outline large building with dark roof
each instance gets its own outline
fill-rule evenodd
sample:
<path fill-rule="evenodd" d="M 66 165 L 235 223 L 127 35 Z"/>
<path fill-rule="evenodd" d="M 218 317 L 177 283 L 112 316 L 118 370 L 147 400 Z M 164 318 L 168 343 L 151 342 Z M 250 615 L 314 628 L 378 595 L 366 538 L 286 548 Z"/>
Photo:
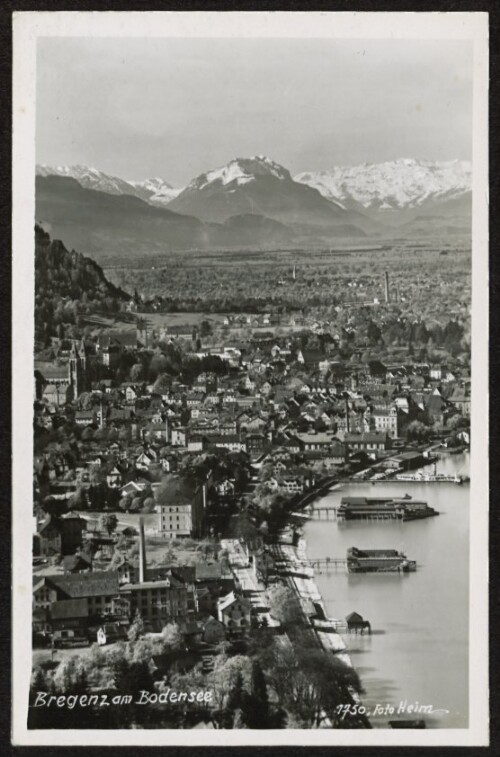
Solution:
<path fill-rule="evenodd" d="M 166 538 L 191 537 L 196 538 L 203 536 L 205 525 L 205 514 L 207 499 L 207 483 L 195 487 L 182 476 L 170 475 L 164 481 L 156 493 L 158 518 L 158 529 L 160 534 Z"/>

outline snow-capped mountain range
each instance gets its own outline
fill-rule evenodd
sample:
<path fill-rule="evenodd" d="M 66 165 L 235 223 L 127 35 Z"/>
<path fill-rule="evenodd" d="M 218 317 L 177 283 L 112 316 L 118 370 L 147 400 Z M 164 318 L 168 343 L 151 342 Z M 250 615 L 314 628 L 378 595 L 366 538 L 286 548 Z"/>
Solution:
<path fill-rule="evenodd" d="M 72 178 L 85 188 L 116 195 L 129 195 L 137 197 L 153 205 L 165 206 L 183 190 L 174 188 L 161 178 L 154 178 L 141 181 L 127 181 L 118 177 L 107 174 L 95 168 L 81 165 L 59 166 L 53 167 L 45 165 L 37 165 L 36 174 L 44 177 L 53 175 Z"/>
<path fill-rule="evenodd" d="M 337 203 L 344 207 L 361 207 L 366 209 L 397 210 L 422 207 L 429 202 L 441 202 L 453 199 L 471 191 L 472 169 L 470 162 L 457 160 L 442 162 L 420 161 L 412 159 L 402 159 L 382 163 L 337 167 L 326 171 L 298 173 L 293 179 L 316 189 L 327 199 Z"/>
<path fill-rule="evenodd" d="M 456 160 L 444 162 L 415 160 L 410 158 L 378 163 L 334 167 L 330 170 L 299 173 L 292 178 L 288 170 L 267 157 L 261 155 L 250 158 L 237 158 L 220 168 L 213 169 L 196 177 L 184 188 L 174 188 L 162 178 L 153 178 L 141 181 L 129 181 L 105 173 L 95 168 L 79 165 L 53 167 L 45 165 L 37 165 L 37 175 L 44 176 L 57 175 L 76 179 L 83 187 L 117 195 L 130 194 L 159 207 L 168 205 L 180 195 L 191 197 L 199 191 L 218 188 L 225 192 L 232 193 L 240 187 L 266 177 L 306 185 L 318 191 L 325 199 L 343 209 L 392 210 L 416 209 L 434 202 L 440 203 L 457 198 L 471 191 L 472 169 L 469 161 Z"/>

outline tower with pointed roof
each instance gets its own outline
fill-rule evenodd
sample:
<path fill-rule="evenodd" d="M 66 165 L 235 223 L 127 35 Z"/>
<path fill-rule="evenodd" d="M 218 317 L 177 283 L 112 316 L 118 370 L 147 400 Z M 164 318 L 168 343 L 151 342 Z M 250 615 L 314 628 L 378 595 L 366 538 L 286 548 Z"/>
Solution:
<path fill-rule="evenodd" d="M 73 389 L 73 398 L 76 399 L 83 392 L 87 390 L 87 353 L 85 343 L 82 337 L 80 344 L 73 340 L 70 354 L 69 365 L 69 376 L 70 384 Z"/>

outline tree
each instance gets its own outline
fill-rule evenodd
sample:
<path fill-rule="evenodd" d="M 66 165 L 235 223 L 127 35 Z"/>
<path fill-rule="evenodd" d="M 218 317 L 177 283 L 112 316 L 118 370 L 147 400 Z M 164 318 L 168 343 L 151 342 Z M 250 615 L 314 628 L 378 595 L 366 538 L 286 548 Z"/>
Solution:
<path fill-rule="evenodd" d="M 155 509 L 155 501 L 153 497 L 146 497 L 143 502 L 142 505 L 142 512 L 145 513 L 153 513 Z"/>
<path fill-rule="evenodd" d="M 82 487 L 78 487 L 74 493 L 69 497 L 68 502 L 68 510 L 76 510 L 86 508 L 88 505 L 88 499 L 85 491 Z"/>
<path fill-rule="evenodd" d="M 303 616 L 301 608 L 295 593 L 291 588 L 282 584 L 274 584 L 268 591 L 269 604 L 271 615 L 275 618 L 286 628 L 293 628 L 294 626 L 303 624 Z"/>
<path fill-rule="evenodd" d="M 117 660 L 113 666 L 113 683 L 117 691 L 129 694 L 136 694 L 143 690 L 150 691 L 154 685 L 147 661 L 135 661 L 129 662 L 126 658 L 122 657 Z"/>
<path fill-rule="evenodd" d="M 145 631 L 144 624 L 141 613 L 137 609 L 133 622 L 129 628 L 127 636 L 128 636 L 129 641 L 134 642 L 142 636 L 143 636 Z"/>
<path fill-rule="evenodd" d="M 113 513 L 105 513 L 100 516 L 99 522 L 99 526 L 101 530 L 106 531 L 110 536 L 116 529 L 118 524 L 118 520 L 117 516 Z"/>
<path fill-rule="evenodd" d="M 143 375 L 143 367 L 141 363 L 135 363 L 131 368 L 129 374 L 130 379 L 132 382 L 136 382 L 142 379 Z"/>
<path fill-rule="evenodd" d="M 174 623 L 169 623 L 161 630 L 162 638 L 164 645 L 172 649 L 179 648 L 182 642 L 182 636 L 179 627 L 177 623 L 173 622 Z"/>
<path fill-rule="evenodd" d="M 166 373 L 162 373 L 158 375 L 158 376 L 153 386 L 153 393 L 162 395 L 168 392 L 171 386 L 171 377 Z"/>
<path fill-rule="evenodd" d="M 73 693 L 75 688 L 81 680 L 81 676 L 83 668 L 81 658 L 78 656 L 63 659 L 54 673 L 54 682 L 56 689 L 62 693 Z"/>
<path fill-rule="evenodd" d="M 200 335 L 203 339 L 204 338 L 208 336 L 212 333 L 212 327 L 209 321 L 203 319 L 200 325 Z"/>
<path fill-rule="evenodd" d="M 243 677 L 240 670 L 238 670 L 234 681 L 232 687 L 229 692 L 227 700 L 227 708 L 233 711 L 241 709 L 243 701 L 244 691 Z"/>
<path fill-rule="evenodd" d="M 251 685 L 250 693 L 242 692 L 241 699 L 242 723 L 249 728 L 260 729 L 265 729 L 270 727 L 270 708 L 266 680 L 261 666 L 258 660 L 252 660 Z"/>
<path fill-rule="evenodd" d="M 347 725 L 338 714 L 338 705 L 351 703 L 351 689 L 359 693 L 362 691 L 358 676 L 355 671 L 333 655 L 310 645 L 305 637 L 300 644 L 274 644 L 267 657 L 268 679 L 273 688 L 277 701 L 292 715 L 294 720 L 308 728 L 320 726 L 326 716 L 336 725 Z"/>
<path fill-rule="evenodd" d="M 251 666 L 251 662 L 248 657 L 241 655 L 236 655 L 230 658 L 224 651 L 214 659 L 214 669 L 207 677 L 207 684 L 213 691 L 215 704 L 222 709 L 226 709 L 227 705 L 227 700 L 235 685 L 238 675 L 242 677 L 243 685 L 248 692 L 250 686 Z"/>

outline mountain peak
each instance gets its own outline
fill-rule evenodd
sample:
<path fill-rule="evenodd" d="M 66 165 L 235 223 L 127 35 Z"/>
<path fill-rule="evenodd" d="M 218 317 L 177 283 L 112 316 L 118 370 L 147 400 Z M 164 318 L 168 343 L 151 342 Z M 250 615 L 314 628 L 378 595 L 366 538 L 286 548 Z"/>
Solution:
<path fill-rule="evenodd" d="M 77 164 L 52 167 L 44 164 L 38 164 L 36 168 L 36 174 L 45 177 L 53 175 L 74 178 L 82 187 L 114 195 L 129 195 L 137 197 L 155 206 L 165 206 L 180 193 L 181 189 L 175 189 L 163 179 L 158 177 L 141 181 L 128 181 L 105 173 L 94 167 Z"/>
<path fill-rule="evenodd" d="M 295 181 L 306 184 L 318 190 L 326 199 L 343 204 L 352 204 L 356 207 L 390 209 L 417 208 L 430 201 L 441 202 L 462 196 L 471 190 L 471 162 L 461 160 L 441 161 L 418 160 L 413 158 L 400 158 L 378 164 L 374 163 L 351 166 L 337 166 L 327 171 L 301 173 L 294 177 Z"/>
<path fill-rule="evenodd" d="M 231 160 L 224 166 L 209 171 L 196 177 L 188 186 L 188 189 L 199 190 L 213 183 L 224 186 L 235 183 L 238 186 L 254 181 L 260 177 L 272 177 L 281 180 L 292 180 L 289 171 L 277 163 L 263 155 L 259 155 L 248 158 L 237 157 Z"/>

